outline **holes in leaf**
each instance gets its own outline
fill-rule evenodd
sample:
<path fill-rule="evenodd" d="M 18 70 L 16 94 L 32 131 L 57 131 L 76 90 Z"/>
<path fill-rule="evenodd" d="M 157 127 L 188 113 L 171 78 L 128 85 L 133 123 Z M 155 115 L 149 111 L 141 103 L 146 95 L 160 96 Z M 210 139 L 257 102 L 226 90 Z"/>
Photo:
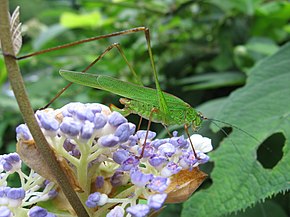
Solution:
<path fill-rule="evenodd" d="M 276 166 L 281 159 L 283 155 L 283 147 L 285 143 L 285 138 L 283 134 L 281 133 L 275 133 L 269 137 L 261 144 L 257 150 L 257 160 L 261 163 L 263 167 L 267 169 L 271 169 Z"/>

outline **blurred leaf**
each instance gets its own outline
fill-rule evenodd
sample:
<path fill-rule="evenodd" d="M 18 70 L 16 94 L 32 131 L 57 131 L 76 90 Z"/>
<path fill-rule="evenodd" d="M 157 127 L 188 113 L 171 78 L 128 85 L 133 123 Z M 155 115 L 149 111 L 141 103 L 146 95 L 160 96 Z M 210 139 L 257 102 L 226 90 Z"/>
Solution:
<path fill-rule="evenodd" d="M 265 59 L 255 66 L 251 72 L 248 80 L 246 86 L 233 93 L 224 104 L 216 118 L 227 122 L 237 126 L 253 135 L 260 141 L 264 141 L 271 135 L 280 131 L 286 138 L 286 143 L 283 149 L 284 154 L 282 158 L 273 169 L 264 169 L 260 163 L 256 160 L 256 149 L 261 144 L 252 138 L 235 128 L 230 135 L 211 156 L 214 163 L 214 169 L 211 175 L 213 183 L 208 189 L 197 192 L 191 199 L 184 204 L 183 216 L 191 216 L 193 212 L 198 216 L 220 216 L 240 210 L 244 209 L 255 203 L 273 195 L 290 189 L 290 174 L 286 172 L 290 170 L 290 155 L 288 154 L 290 146 L 289 142 L 290 128 L 290 103 L 289 99 L 290 91 L 289 85 L 290 77 L 289 69 L 290 61 L 290 42 L 273 55 Z"/>
<path fill-rule="evenodd" d="M 89 27 L 93 28 L 95 27 L 99 27 L 105 24 L 109 24 L 114 21 L 112 20 L 114 19 L 103 19 L 101 13 L 97 11 L 95 11 L 90 13 L 84 14 L 78 14 L 70 12 L 67 12 L 63 13 L 60 19 L 60 23 L 64 26 L 68 28 L 82 28 Z"/>
<path fill-rule="evenodd" d="M 52 39 L 66 31 L 67 29 L 60 25 L 56 24 L 56 25 L 51 26 L 47 28 L 43 31 L 41 33 L 33 43 L 33 45 L 34 49 L 38 50 L 39 49 L 46 43 Z"/>
<path fill-rule="evenodd" d="M 183 86 L 183 90 L 187 91 L 192 90 L 212 89 L 220 87 L 239 85 L 243 84 L 245 80 L 245 75 L 239 72 L 218 72 L 214 73 L 210 73 L 198 75 L 195 75 L 195 76 L 182 79 L 176 81 L 176 85 L 178 85 Z"/>

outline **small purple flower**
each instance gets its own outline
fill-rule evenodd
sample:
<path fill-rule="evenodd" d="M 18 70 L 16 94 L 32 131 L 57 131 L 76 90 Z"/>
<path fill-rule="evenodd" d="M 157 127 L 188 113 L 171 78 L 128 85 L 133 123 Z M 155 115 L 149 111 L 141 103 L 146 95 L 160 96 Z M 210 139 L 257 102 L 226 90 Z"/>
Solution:
<path fill-rule="evenodd" d="M 93 122 L 95 126 L 94 127 L 95 129 L 99 129 L 103 128 L 106 124 L 107 123 L 107 119 L 105 115 L 104 117 L 104 115 L 100 113 L 96 113 L 94 117 L 94 118 Z"/>
<path fill-rule="evenodd" d="M 92 208 L 98 206 L 102 206 L 107 203 L 108 199 L 108 196 L 106 194 L 102 194 L 98 192 L 97 192 L 90 194 L 87 201 L 85 203 L 87 207 Z"/>
<path fill-rule="evenodd" d="M 58 194 L 58 193 L 54 188 L 52 191 L 51 189 L 48 193 L 49 198 L 51 199 L 55 198 Z"/>
<path fill-rule="evenodd" d="M 82 127 L 81 129 L 81 133 L 80 136 L 82 139 L 86 139 L 86 140 L 90 139 L 93 133 L 94 128 L 94 124 L 88 121 L 85 121 L 85 122 Z"/>
<path fill-rule="evenodd" d="M 159 168 L 163 166 L 165 162 L 166 163 L 167 162 L 167 158 L 163 156 L 154 154 L 154 155 L 151 156 L 148 160 L 148 161 L 150 164 L 151 165 L 156 168 Z"/>
<path fill-rule="evenodd" d="M 58 130 L 59 126 L 59 125 L 58 121 L 54 118 L 54 116 L 44 111 L 37 110 L 36 115 L 42 128 L 49 131 L 54 131 Z"/>
<path fill-rule="evenodd" d="M 150 211 L 150 207 L 148 205 L 142 204 L 138 204 L 127 208 L 126 211 L 129 213 L 134 217 L 142 217 L 147 216 L 147 215 Z"/>
<path fill-rule="evenodd" d="M 110 179 L 110 183 L 115 187 L 120 186 L 127 183 L 128 179 L 127 176 L 125 176 L 124 172 L 117 170 Z"/>
<path fill-rule="evenodd" d="M 103 146 L 104 147 L 112 147 L 116 146 L 119 142 L 119 137 L 117 137 L 113 135 L 110 134 L 110 135 L 103 136 L 99 138 L 99 144 Z"/>
<path fill-rule="evenodd" d="M 71 143 L 69 139 L 66 139 L 63 144 L 64 149 L 68 152 L 73 151 L 76 147 L 76 145 L 72 143 Z"/>
<path fill-rule="evenodd" d="M 170 143 L 166 143 L 161 145 L 158 147 L 158 151 L 161 152 L 159 153 L 167 157 L 171 157 L 176 151 L 176 148 Z"/>
<path fill-rule="evenodd" d="M 12 172 L 12 173 L 16 171 L 21 169 L 21 161 L 19 155 L 16 153 L 9 153 L 11 154 L 4 155 L 0 162 L 1 162 L 2 166 L 3 164 L 3 169 L 7 172 Z"/>
<path fill-rule="evenodd" d="M 195 156 L 192 151 L 185 151 L 184 150 L 183 155 L 180 156 L 178 164 L 184 169 L 192 168 L 192 167 L 196 165 L 196 166 L 199 164 L 196 164 L 198 160 L 195 157 Z"/>
<path fill-rule="evenodd" d="M 173 175 L 178 173 L 182 168 L 182 167 L 173 162 L 169 162 L 161 171 L 161 175 L 164 177 L 169 177 Z"/>
<path fill-rule="evenodd" d="M 0 197 L 6 197 L 7 193 L 11 188 L 10 187 L 0 186 Z"/>
<path fill-rule="evenodd" d="M 7 197 L 10 199 L 16 200 L 20 200 L 24 199 L 25 195 L 25 190 L 22 188 L 11 188 L 7 193 Z"/>
<path fill-rule="evenodd" d="M 130 156 L 129 158 L 122 162 L 121 167 L 122 170 L 127 171 L 132 170 L 130 169 L 134 168 L 139 165 L 139 160 L 138 158 L 134 156 Z"/>
<path fill-rule="evenodd" d="M 108 213 L 107 213 L 106 217 L 123 217 L 125 212 L 124 208 L 120 206 L 116 206 Z"/>
<path fill-rule="evenodd" d="M 157 210 L 161 208 L 167 197 L 167 194 L 163 193 L 165 194 L 158 194 L 150 195 L 148 199 L 148 202 L 147 203 L 149 207 L 154 209 Z"/>
<path fill-rule="evenodd" d="M 65 134 L 69 135 L 70 136 L 77 136 L 79 133 L 81 129 L 82 125 L 78 122 L 73 119 L 74 118 L 68 117 L 64 117 L 62 122 L 60 126 L 60 130 Z"/>
<path fill-rule="evenodd" d="M 128 146 L 131 146 L 129 147 L 136 145 L 137 145 L 138 139 L 136 135 L 131 135 L 128 140 Z"/>
<path fill-rule="evenodd" d="M 113 154 L 113 159 L 116 163 L 121 164 L 127 159 L 128 159 L 129 155 L 129 152 L 128 151 L 123 149 L 120 149 L 116 151 Z"/>
<path fill-rule="evenodd" d="M 170 183 L 170 180 L 168 178 L 160 177 L 156 177 L 151 180 L 151 181 L 147 186 L 148 188 L 161 193 L 165 191 L 168 187 Z"/>
<path fill-rule="evenodd" d="M 136 132 L 136 134 L 139 140 L 140 139 L 145 139 L 147 132 L 147 130 L 140 130 Z M 156 135 L 156 133 L 152 131 L 148 131 L 148 135 L 147 138 L 148 140 L 152 140 Z"/>
<path fill-rule="evenodd" d="M 92 121 L 94 120 L 94 113 L 89 109 L 84 106 L 82 107 L 77 107 L 75 110 L 76 117 L 80 120 L 85 121 L 85 120 Z"/>
<path fill-rule="evenodd" d="M 130 174 L 131 180 L 131 182 L 135 185 L 139 187 L 144 187 L 153 177 L 153 175 L 151 174 L 145 174 L 138 170 L 132 170 Z"/>
<path fill-rule="evenodd" d="M 156 139 L 150 143 L 151 146 L 157 149 L 159 149 L 157 148 L 163 144 L 167 143 L 169 141 L 166 139 Z"/>
<path fill-rule="evenodd" d="M 183 135 L 179 137 L 174 137 L 170 138 L 169 143 L 173 144 L 175 147 L 180 148 L 187 148 L 189 146 L 188 142 L 184 137 Z"/>
<path fill-rule="evenodd" d="M 116 130 L 114 134 L 115 136 L 119 137 L 119 141 L 122 142 L 124 142 L 128 140 L 130 136 L 131 135 L 132 135 L 130 131 L 130 127 L 129 123 L 126 123 L 119 125 Z"/>
<path fill-rule="evenodd" d="M 4 206 L 0 206 L 0 217 L 12 217 L 12 213 L 8 207 Z"/>
<path fill-rule="evenodd" d="M 50 213 L 46 210 L 44 208 L 37 206 L 32 207 L 29 211 L 28 214 L 29 217 L 55 217 L 57 216 Z"/>
<path fill-rule="evenodd" d="M 203 164 L 208 162 L 210 158 L 208 158 L 210 157 L 202 152 L 197 152 L 197 155 L 198 159 L 197 159 L 199 164 Z"/>
<path fill-rule="evenodd" d="M 17 136 L 17 140 L 21 139 L 26 140 L 32 140 L 32 136 L 26 124 L 20 124 L 16 129 Z"/>
<path fill-rule="evenodd" d="M 147 143 L 144 149 L 143 156 L 143 158 L 147 158 L 153 155 L 155 151 L 155 149 Z M 138 149 L 138 152 L 140 155 L 143 149 L 143 144 L 141 148 L 140 146 Z"/>
<path fill-rule="evenodd" d="M 104 184 L 104 177 L 102 176 L 98 176 L 96 177 L 95 186 L 98 188 L 102 188 Z"/>
<path fill-rule="evenodd" d="M 113 126 L 116 127 L 117 127 L 122 124 L 127 122 L 127 119 L 124 117 L 119 113 L 114 111 L 114 112 L 111 113 L 108 119 L 108 123 Z"/>
<path fill-rule="evenodd" d="M 94 113 L 94 114 L 99 113 L 103 110 L 102 109 L 100 105 L 96 103 L 86 103 L 85 105 L 88 109 L 92 110 L 90 111 Z"/>

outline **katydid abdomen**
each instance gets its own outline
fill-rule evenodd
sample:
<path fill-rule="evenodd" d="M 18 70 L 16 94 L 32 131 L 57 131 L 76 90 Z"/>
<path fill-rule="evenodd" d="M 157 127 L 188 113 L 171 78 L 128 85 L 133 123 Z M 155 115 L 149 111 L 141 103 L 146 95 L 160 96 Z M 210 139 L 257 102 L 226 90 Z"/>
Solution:
<path fill-rule="evenodd" d="M 195 129 L 199 127 L 202 121 L 202 115 L 188 104 L 179 98 L 166 92 L 162 92 L 168 107 L 168 112 L 164 113 L 160 108 L 156 89 L 141 86 L 127 82 L 112 77 L 106 76 L 64 70 L 60 70 L 60 74 L 66 79 L 72 82 L 83 85 L 111 92 L 126 98 L 121 100 L 121 103 L 125 106 L 122 110 L 115 107 L 111 107 L 125 115 L 133 113 L 137 114 L 144 118 L 149 119 L 153 122 L 161 123 L 167 126 L 170 125 L 180 125 L 191 126 Z M 153 108 L 155 111 L 151 112 Z"/>

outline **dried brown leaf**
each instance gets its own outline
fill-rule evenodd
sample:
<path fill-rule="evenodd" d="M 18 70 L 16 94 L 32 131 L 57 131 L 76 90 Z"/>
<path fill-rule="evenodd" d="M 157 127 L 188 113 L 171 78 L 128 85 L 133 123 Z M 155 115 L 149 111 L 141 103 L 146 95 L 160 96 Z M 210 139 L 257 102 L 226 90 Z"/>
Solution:
<path fill-rule="evenodd" d="M 198 169 L 198 167 L 196 167 L 191 171 L 187 170 L 183 170 L 173 176 L 171 180 L 171 183 L 167 189 L 166 192 L 168 195 L 166 201 L 166 203 L 180 203 L 186 201 L 191 195 L 201 184 L 205 179 L 208 175 Z"/>

